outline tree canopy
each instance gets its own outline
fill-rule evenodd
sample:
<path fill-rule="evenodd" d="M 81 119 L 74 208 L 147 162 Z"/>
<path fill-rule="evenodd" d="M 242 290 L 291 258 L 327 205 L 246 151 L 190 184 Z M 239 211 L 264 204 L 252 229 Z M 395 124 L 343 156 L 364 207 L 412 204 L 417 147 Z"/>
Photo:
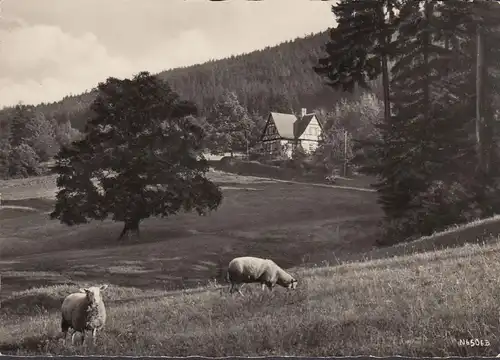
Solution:
<path fill-rule="evenodd" d="M 120 238 L 130 231 L 139 232 L 139 222 L 154 215 L 164 217 L 183 211 L 195 211 L 201 215 L 218 207 L 222 199 L 222 194 L 218 186 L 206 178 L 208 164 L 202 153 L 204 130 L 193 117 L 198 112 L 195 103 L 181 99 L 166 82 L 146 72 L 141 72 L 132 79 L 120 80 L 112 77 L 98 85 L 99 94 L 92 104 L 84 138 L 62 148 L 57 155 L 54 171 L 58 174 L 57 185 L 61 188 L 57 194 L 55 209 L 50 215 L 52 219 L 58 219 L 66 225 L 86 223 L 91 220 L 103 220 L 110 216 L 115 221 L 125 222 Z"/>

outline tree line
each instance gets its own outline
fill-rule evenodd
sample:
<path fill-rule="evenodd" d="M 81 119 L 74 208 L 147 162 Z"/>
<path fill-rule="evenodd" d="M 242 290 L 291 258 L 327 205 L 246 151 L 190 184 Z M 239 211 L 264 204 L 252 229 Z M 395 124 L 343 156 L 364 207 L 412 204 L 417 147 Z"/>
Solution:
<path fill-rule="evenodd" d="M 384 114 L 372 133 L 355 139 L 357 144 L 353 162 L 361 166 L 363 172 L 377 176 L 378 180 L 374 186 L 385 214 L 383 242 L 387 244 L 430 234 L 451 225 L 493 215 L 500 210 L 498 155 L 498 120 L 500 61 L 498 43 L 499 37 L 500 7 L 497 1 L 469 0 L 365 0 L 361 1 L 341 0 L 331 9 L 339 25 L 330 30 L 326 56 L 319 59 L 314 71 L 326 78 L 329 86 L 337 90 L 351 92 L 355 86 L 370 89 L 370 80 L 381 77 Z"/>
<path fill-rule="evenodd" d="M 208 116 L 216 102 L 228 91 L 234 91 L 241 105 L 247 109 L 249 113 L 263 116 L 271 110 L 285 112 L 300 111 L 301 106 L 310 109 L 325 107 L 329 109 L 341 98 L 355 99 L 361 94 L 357 90 L 352 94 L 346 94 L 324 86 L 322 78 L 314 72 L 312 68 L 323 53 L 328 37 L 327 31 L 315 34 L 249 53 L 218 60 L 212 60 L 202 64 L 168 70 L 157 74 L 161 79 L 167 81 L 175 92 L 184 98 L 189 99 L 197 104 L 200 116 Z M 74 96 L 67 96 L 59 102 L 41 104 L 35 107 L 48 118 L 53 118 L 59 122 L 70 121 L 74 128 L 83 131 L 88 118 L 88 110 L 98 93 L 97 88 L 88 92 Z M 376 80 L 372 87 L 375 92 L 380 91 Z M 2 112 L 11 111 L 7 109 L 0 111 L 0 117 Z"/>
<path fill-rule="evenodd" d="M 351 95 L 325 87 L 320 76 L 315 73 L 312 68 L 320 55 L 327 40 L 327 32 L 322 32 L 250 53 L 159 73 L 158 78 L 168 82 L 173 91 L 197 104 L 198 111 L 197 120 L 207 135 L 204 139 L 205 149 L 215 153 L 251 150 L 258 142 L 269 111 L 299 113 L 301 108 L 318 109 L 318 113 L 324 114 L 325 123 L 334 121 L 333 113 L 337 102 L 341 100 L 355 103 L 363 97 L 361 89 L 355 88 Z M 66 132 L 68 137 L 73 138 L 83 131 L 88 121 L 92 116 L 91 106 L 99 94 L 98 88 L 77 96 L 68 96 L 58 102 L 33 106 L 21 105 L 5 108 L 0 111 L 0 128 L 9 130 L 2 131 L 2 153 L 7 154 L 11 151 L 5 148 L 11 125 L 24 119 L 30 123 L 40 121 L 40 126 L 47 134 L 44 141 L 34 133 L 27 137 L 47 142 L 48 152 L 36 154 L 24 145 L 14 145 L 18 154 L 18 160 L 11 158 L 8 163 L 16 162 L 23 164 L 6 171 L 7 165 L 4 154 L 0 172 L 0 177 L 29 176 L 40 173 L 39 163 L 54 155 L 59 148 L 61 135 L 57 135 L 55 144 L 48 140 L 54 138 L 56 132 Z M 372 83 L 372 91 L 377 92 L 379 82 L 376 78 Z M 34 146 L 33 141 L 27 141 L 27 146 Z"/>
<path fill-rule="evenodd" d="M 34 106 L 21 104 L 4 111 L 0 115 L 0 178 L 19 178 L 39 175 L 43 173 L 44 169 L 41 164 L 49 160 L 58 152 L 61 147 L 68 145 L 73 141 L 81 137 L 81 133 L 72 127 L 69 121 L 59 122 L 52 118 L 48 118 Z"/>

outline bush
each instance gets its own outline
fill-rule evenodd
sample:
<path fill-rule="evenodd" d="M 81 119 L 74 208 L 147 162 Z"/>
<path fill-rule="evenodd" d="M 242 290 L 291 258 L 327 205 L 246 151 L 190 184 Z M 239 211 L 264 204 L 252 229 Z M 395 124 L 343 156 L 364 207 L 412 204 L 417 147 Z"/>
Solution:
<path fill-rule="evenodd" d="M 458 181 L 452 182 L 448 184 L 441 180 L 435 180 L 429 186 L 426 191 L 420 193 L 411 201 L 409 210 L 403 213 L 400 217 L 389 220 L 384 223 L 385 235 L 383 240 L 378 241 L 379 245 L 392 245 L 399 242 L 412 240 L 421 236 L 430 235 L 434 232 L 441 231 L 452 225 L 466 223 L 484 216 L 479 204 L 473 197 L 470 190 Z"/>

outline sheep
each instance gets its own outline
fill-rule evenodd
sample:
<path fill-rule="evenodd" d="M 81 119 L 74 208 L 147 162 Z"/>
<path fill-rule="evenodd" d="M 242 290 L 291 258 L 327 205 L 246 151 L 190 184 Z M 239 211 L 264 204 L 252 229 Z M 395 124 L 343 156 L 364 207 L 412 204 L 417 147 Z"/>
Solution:
<path fill-rule="evenodd" d="M 104 303 L 101 296 L 101 291 L 106 289 L 108 285 L 101 286 L 93 286 L 88 288 L 80 289 L 79 292 L 68 295 L 64 300 L 61 307 L 61 327 L 64 337 L 64 343 L 66 343 L 66 339 L 69 328 L 72 328 L 74 331 L 71 338 L 71 343 L 73 346 L 76 332 L 82 333 L 82 344 L 84 343 L 86 330 L 92 331 L 93 345 L 95 345 L 97 332 L 104 327 L 106 319 L 106 311 Z"/>
<path fill-rule="evenodd" d="M 273 260 L 247 256 L 245 257 L 238 257 L 231 260 L 228 266 L 227 279 L 231 284 L 230 291 L 231 295 L 236 290 L 240 295 L 244 296 L 240 288 L 247 283 L 261 283 L 262 290 L 265 290 L 266 285 L 270 292 L 276 284 L 284 287 L 288 289 L 295 289 L 297 285 L 298 281 L 279 266 Z"/>

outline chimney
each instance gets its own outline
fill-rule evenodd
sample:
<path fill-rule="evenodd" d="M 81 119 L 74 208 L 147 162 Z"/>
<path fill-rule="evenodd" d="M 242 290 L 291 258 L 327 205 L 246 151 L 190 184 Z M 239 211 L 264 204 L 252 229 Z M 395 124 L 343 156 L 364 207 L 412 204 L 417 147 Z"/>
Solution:
<path fill-rule="evenodd" d="M 301 111 L 301 117 L 305 116 L 307 112 L 307 109 L 306 108 L 302 108 Z"/>

